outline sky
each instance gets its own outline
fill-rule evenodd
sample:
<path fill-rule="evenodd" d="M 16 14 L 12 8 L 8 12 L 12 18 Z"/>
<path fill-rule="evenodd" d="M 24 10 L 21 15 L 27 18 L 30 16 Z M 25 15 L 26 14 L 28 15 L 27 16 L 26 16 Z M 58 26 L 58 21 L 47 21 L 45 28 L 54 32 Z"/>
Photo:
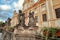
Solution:
<path fill-rule="evenodd" d="M 25 0 L 0 0 L 0 21 L 6 21 L 8 17 L 9 18 L 10 17 L 11 18 L 13 14 L 14 9 L 15 10 L 17 11 L 21 9 L 22 9 L 22 5 L 24 1 Z"/>
<path fill-rule="evenodd" d="M 8 18 L 12 18 L 13 14 L 13 12 L 15 9 L 18 13 L 18 9 L 19 10 L 23 8 L 22 3 L 23 5 L 24 0 L 0 0 L 0 21 L 4 21 L 3 22 L 7 20 Z M 37 2 L 37 0 L 33 0 L 36 2 Z"/>

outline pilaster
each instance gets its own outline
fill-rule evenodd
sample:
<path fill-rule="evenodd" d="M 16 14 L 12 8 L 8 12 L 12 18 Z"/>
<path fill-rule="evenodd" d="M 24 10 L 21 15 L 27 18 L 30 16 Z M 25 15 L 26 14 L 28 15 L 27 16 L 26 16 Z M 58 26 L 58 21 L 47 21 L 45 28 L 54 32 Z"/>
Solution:
<path fill-rule="evenodd" d="M 49 25 L 50 27 L 54 27 L 55 23 L 56 15 L 55 17 L 55 12 L 54 12 L 52 0 L 46 0 L 46 2 L 47 14 Z"/>

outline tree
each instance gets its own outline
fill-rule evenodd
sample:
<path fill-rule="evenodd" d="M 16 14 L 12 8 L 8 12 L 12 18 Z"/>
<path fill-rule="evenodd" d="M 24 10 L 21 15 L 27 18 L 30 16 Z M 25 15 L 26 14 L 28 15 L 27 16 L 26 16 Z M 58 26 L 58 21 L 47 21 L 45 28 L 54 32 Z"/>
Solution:
<path fill-rule="evenodd" d="M 1 21 L 0 22 L 0 27 L 6 26 L 5 25 L 5 23 Z"/>
<path fill-rule="evenodd" d="M 5 23 L 1 21 L 0 22 L 0 32 L 2 32 L 3 28 L 5 25 Z"/>

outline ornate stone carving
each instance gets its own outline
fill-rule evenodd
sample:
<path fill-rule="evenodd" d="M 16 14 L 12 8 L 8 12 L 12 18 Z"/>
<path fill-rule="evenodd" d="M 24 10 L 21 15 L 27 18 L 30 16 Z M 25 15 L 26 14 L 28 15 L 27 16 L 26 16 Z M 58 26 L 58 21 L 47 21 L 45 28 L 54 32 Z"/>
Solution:
<path fill-rule="evenodd" d="M 21 16 L 21 24 L 24 28 L 25 24 L 25 19 L 24 12 Z"/>
<path fill-rule="evenodd" d="M 29 16 L 29 21 L 28 25 L 31 26 L 35 26 L 36 25 L 34 16 L 34 12 L 31 13 L 30 11 Z"/>
<path fill-rule="evenodd" d="M 11 22 L 10 24 L 11 20 L 12 19 L 8 18 L 6 24 L 8 26 L 12 25 L 11 24 Z"/>
<path fill-rule="evenodd" d="M 20 17 L 22 13 L 21 9 L 20 11 L 19 9 L 18 20 L 18 21 L 20 25 L 21 18 Z"/>
<path fill-rule="evenodd" d="M 20 26 L 25 26 L 25 14 L 21 12 L 23 11 L 21 10 L 19 10 L 19 13 L 18 18 Z"/>

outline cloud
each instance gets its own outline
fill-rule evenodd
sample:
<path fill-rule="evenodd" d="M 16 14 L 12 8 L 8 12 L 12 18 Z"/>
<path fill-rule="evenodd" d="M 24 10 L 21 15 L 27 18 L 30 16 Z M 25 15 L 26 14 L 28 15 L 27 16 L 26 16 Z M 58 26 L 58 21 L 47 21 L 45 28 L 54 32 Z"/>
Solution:
<path fill-rule="evenodd" d="M 11 6 L 9 5 L 0 5 L 0 10 L 10 10 L 11 8 Z"/>
<path fill-rule="evenodd" d="M 12 11 L 11 13 L 12 10 L 10 10 L 4 11 L 6 10 L 2 11 L 4 10 L 0 10 L 0 20 L 5 21 L 6 21 L 9 16 L 11 19 L 12 15 Z"/>
<path fill-rule="evenodd" d="M 22 9 L 22 5 L 24 1 L 25 0 L 18 0 L 18 2 L 14 2 L 13 4 L 15 9 L 17 10 Z"/>
<path fill-rule="evenodd" d="M 1 3 L 5 4 L 9 4 L 15 0 L 0 0 Z"/>
<path fill-rule="evenodd" d="M 6 22 L 4 20 L 0 19 L 0 21 Z"/>
<path fill-rule="evenodd" d="M 14 9 L 15 10 L 17 10 L 17 13 L 20 8 L 21 10 L 23 6 L 22 5 L 24 1 L 25 0 L 1 0 L 0 3 L 1 1 L 0 5 L 1 3 L 0 8 L 0 22 L 1 20 L 4 21 L 9 17 L 12 17 Z"/>

